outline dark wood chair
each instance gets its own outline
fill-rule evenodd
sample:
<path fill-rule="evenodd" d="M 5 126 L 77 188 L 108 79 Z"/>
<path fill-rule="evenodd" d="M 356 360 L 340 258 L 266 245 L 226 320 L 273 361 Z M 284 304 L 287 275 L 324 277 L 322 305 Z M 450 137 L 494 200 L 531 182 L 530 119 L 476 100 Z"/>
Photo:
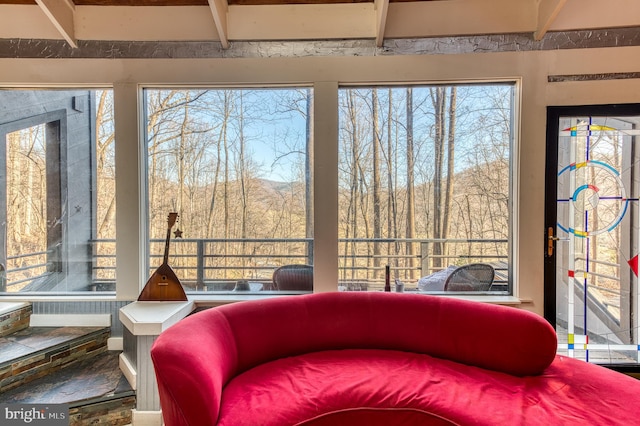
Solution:
<path fill-rule="evenodd" d="M 282 265 L 274 271 L 272 279 L 274 289 L 280 291 L 313 291 L 313 267 L 310 265 L 298 264 Z"/>

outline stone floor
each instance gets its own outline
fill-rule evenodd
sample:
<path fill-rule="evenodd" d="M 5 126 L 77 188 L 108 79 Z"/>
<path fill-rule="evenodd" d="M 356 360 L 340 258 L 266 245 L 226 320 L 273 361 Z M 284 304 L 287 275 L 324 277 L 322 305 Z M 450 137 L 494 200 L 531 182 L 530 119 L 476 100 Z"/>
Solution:
<path fill-rule="evenodd" d="M 133 393 L 132 389 L 120 371 L 118 363 L 118 352 L 106 352 L 97 356 L 43 377 L 18 388 L 3 392 L 0 396 L 0 403 L 47 403 L 58 404 L 67 403 L 71 406 L 80 404 L 85 401 L 97 398 L 105 398 L 120 394 Z"/>
<path fill-rule="evenodd" d="M 131 424 L 131 411 L 136 405 L 135 393 L 119 369 L 119 352 L 105 352 L 92 358 L 84 360 L 17 388 L 0 393 L 0 403 L 66 404 L 69 409 L 69 425 L 73 426 L 96 425 L 106 425 L 113 426 Z"/>
<path fill-rule="evenodd" d="M 102 327 L 31 327 L 0 337 L 0 403 L 11 404 L 64 404 L 68 410 L 69 426 L 102 425 L 116 426 L 131 424 L 131 410 L 136 406 L 136 395 L 119 368 L 119 352 L 107 350 L 106 340 L 109 336 L 109 329 Z"/>

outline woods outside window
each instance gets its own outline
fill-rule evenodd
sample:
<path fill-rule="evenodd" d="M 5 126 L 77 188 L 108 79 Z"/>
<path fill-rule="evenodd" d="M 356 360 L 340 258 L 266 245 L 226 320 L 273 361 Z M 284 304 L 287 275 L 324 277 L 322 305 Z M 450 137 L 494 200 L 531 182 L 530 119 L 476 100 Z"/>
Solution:
<path fill-rule="evenodd" d="M 469 84 L 465 85 L 344 87 L 339 91 L 339 230 L 340 280 L 342 288 L 348 290 L 382 290 L 385 283 L 385 268 L 389 266 L 392 281 L 397 278 L 405 284 L 405 289 L 435 292 L 443 291 L 446 275 L 459 266 L 475 263 L 489 264 L 495 269 L 495 276 L 488 291 L 510 294 L 512 219 L 512 165 L 514 101 L 515 84 Z"/>

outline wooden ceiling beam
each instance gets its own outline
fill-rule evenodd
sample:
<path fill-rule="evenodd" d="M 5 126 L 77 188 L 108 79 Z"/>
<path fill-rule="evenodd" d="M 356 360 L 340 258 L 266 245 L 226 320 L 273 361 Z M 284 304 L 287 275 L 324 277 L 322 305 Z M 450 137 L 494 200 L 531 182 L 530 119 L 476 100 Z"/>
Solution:
<path fill-rule="evenodd" d="M 228 5 L 227 0 L 208 0 L 209 5 L 212 13 L 216 29 L 220 39 L 221 44 L 223 49 L 229 48 L 228 32 L 227 25 L 227 21 Z"/>
<path fill-rule="evenodd" d="M 540 0 L 538 7 L 538 15 L 536 31 L 534 33 L 534 39 L 537 41 L 541 40 L 547 32 L 565 4 L 567 0 Z"/>
<path fill-rule="evenodd" d="M 378 47 L 382 47 L 384 40 L 384 36 L 387 17 L 388 12 L 389 0 L 374 0 L 374 4 L 376 20 L 375 26 L 376 30 L 376 44 Z"/>
<path fill-rule="evenodd" d="M 74 18 L 75 4 L 70 0 L 36 0 L 36 3 L 45 14 L 66 41 L 74 48 L 78 47 L 75 39 Z"/>

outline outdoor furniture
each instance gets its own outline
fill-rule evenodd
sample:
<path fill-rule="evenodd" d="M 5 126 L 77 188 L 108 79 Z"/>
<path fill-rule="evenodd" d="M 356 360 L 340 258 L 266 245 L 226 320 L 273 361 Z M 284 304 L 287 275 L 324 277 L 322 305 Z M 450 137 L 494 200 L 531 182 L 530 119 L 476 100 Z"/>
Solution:
<path fill-rule="evenodd" d="M 151 347 L 164 423 L 168 426 L 279 426 L 286 425 L 325 426 L 348 425 L 386 426 L 391 425 L 421 426 L 430 425 L 638 425 L 636 406 L 640 408 L 640 381 L 604 367 L 556 354 L 557 340 L 554 329 L 543 317 L 523 309 L 430 295 L 386 292 L 328 292 L 233 303 L 204 310 L 188 317 L 162 332 Z"/>
<path fill-rule="evenodd" d="M 449 275 L 458 268 L 454 265 L 451 265 L 446 268 L 435 272 L 419 279 L 417 284 L 418 290 L 422 291 L 431 292 L 439 292 L 444 291 L 444 284 Z"/>
<path fill-rule="evenodd" d="M 313 267 L 309 265 L 299 264 L 291 264 L 278 267 L 274 272 L 272 278 L 274 289 L 280 291 L 313 291 Z"/>
<path fill-rule="evenodd" d="M 242 292 L 244 291 L 249 292 L 253 292 L 262 291 L 264 287 L 262 283 L 256 282 L 251 282 L 247 280 L 240 280 L 236 282 L 236 283 L 232 291 L 235 292 Z"/>
<path fill-rule="evenodd" d="M 447 278 L 444 285 L 444 291 L 489 291 L 494 279 L 495 273 L 494 269 L 491 265 L 478 263 L 474 263 L 461 266 L 454 270 Z"/>

